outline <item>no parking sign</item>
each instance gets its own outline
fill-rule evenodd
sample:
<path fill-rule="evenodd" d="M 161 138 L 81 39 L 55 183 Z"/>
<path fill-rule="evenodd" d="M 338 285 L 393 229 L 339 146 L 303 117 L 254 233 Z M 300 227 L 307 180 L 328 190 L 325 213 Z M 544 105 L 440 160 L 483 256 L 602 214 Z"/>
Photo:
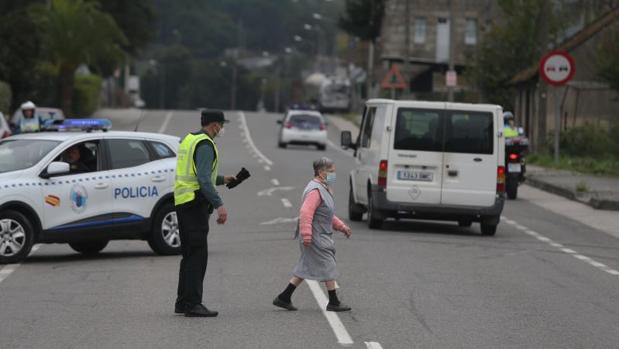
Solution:
<path fill-rule="evenodd" d="M 565 51 L 552 51 L 543 57 L 540 62 L 540 75 L 544 81 L 548 84 L 556 86 L 560 86 L 565 84 L 572 79 L 576 71 L 574 59 Z"/>

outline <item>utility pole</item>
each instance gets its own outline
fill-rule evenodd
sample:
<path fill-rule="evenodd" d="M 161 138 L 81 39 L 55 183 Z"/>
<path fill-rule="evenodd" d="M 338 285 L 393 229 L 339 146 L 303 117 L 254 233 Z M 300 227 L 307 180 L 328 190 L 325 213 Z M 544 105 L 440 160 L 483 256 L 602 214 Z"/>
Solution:
<path fill-rule="evenodd" d="M 410 0 L 405 0 L 405 25 L 406 29 L 405 34 L 405 45 L 406 45 L 405 49 L 404 68 L 405 66 L 404 72 L 404 76 L 411 76 L 412 72 L 411 55 L 411 42 L 410 37 L 411 21 L 411 17 Z M 408 92 L 410 89 L 410 80 L 407 80 L 407 88 L 403 91 Z"/>
<path fill-rule="evenodd" d="M 449 30 L 450 34 L 449 39 L 449 54 L 448 71 L 451 72 L 455 71 L 455 66 L 454 62 L 455 58 L 455 47 L 454 43 L 455 29 L 454 6 L 454 0 L 449 0 Z M 448 90 L 448 101 L 453 103 L 454 99 L 454 86 L 447 86 Z"/>

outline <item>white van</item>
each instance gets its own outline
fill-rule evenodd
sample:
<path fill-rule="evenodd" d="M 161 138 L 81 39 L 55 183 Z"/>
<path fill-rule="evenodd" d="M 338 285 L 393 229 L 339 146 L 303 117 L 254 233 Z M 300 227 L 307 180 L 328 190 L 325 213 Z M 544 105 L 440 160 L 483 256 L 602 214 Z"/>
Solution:
<path fill-rule="evenodd" d="M 355 149 L 356 167 L 350 175 L 349 218 L 354 221 L 360 221 L 364 212 L 368 212 L 368 224 L 371 229 L 380 228 L 386 218 L 403 218 L 457 221 L 462 226 L 467 227 L 479 221 L 483 235 L 495 235 L 504 203 L 505 177 L 505 150 L 503 133 L 502 107 L 495 105 L 451 103 L 441 102 L 401 101 L 373 99 L 366 103 L 358 140 L 353 144 L 350 132 L 342 132 L 342 147 Z"/>

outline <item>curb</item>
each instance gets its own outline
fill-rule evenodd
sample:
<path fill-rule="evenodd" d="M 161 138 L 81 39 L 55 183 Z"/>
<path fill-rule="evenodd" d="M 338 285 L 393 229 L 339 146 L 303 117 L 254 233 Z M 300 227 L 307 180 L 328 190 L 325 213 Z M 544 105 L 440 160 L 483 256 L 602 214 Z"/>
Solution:
<path fill-rule="evenodd" d="M 619 201 L 592 197 L 589 195 L 584 194 L 580 195 L 574 191 L 564 187 L 558 186 L 536 178 L 533 176 L 527 176 L 525 183 L 535 188 L 561 196 L 570 200 L 585 204 L 595 209 L 619 211 Z"/>

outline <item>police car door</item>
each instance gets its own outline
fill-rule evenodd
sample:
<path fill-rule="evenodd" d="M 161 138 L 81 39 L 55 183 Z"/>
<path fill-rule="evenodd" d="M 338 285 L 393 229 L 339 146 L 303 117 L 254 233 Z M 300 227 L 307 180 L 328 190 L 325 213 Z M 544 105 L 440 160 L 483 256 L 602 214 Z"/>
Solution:
<path fill-rule="evenodd" d="M 76 144 L 80 150 L 81 169 L 73 168 L 71 173 L 53 177 L 42 180 L 42 192 L 45 204 L 43 229 L 53 232 L 59 232 L 86 229 L 90 227 L 99 225 L 113 209 L 111 205 L 110 178 L 108 178 L 101 157 L 101 140 L 93 140 L 71 144 L 62 148 L 54 161 L 66 161 L 63 157 L 66 151 Z"/>
<path fill-rule="evenodd" d="M 107 139 L 106 143 L 110 160 L 110 165 L 114 172 L 116 177 L 111 189 L 116 214 L 137 222 L 149 218 L 154 207 L 161 197 L 165 194 L 169 181 L 169 174 L 165 171 L 172 171 L 161 164 L 145 140 L 139 139 Z"/>

